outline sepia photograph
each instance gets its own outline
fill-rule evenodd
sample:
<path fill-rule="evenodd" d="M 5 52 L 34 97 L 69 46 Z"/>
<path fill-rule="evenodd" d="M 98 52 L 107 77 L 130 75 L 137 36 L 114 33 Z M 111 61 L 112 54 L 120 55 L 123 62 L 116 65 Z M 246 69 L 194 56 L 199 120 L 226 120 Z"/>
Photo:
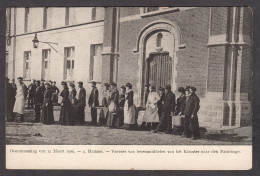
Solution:
<path fill-rule="evenodd" d="M 10 7 L 6 9 L 5 107 L 6 145 L 148 145 L 168 145 L 252 145 L 253 66 L 253 12 L 251 7 L 239 7 Z"/>

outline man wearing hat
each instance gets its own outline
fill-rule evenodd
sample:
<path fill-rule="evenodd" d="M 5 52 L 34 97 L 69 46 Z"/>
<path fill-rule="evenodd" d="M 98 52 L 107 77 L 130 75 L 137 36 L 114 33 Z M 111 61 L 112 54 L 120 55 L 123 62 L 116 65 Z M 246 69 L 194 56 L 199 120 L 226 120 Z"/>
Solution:
<path fill-rule="evenodd" d="M 17 86 L 17 90 L 16 99 L 13 112 L 17 114 L 17 122 L 22 122 L 24 119 L 24 114 L 25 100 L 27 96 L 27 90 L 28 90 L 26 85 L 23 83 L 23 79 L 22 77 L 18 77 L 18 82 L 19 82 Z"/>
<path fill-rule="evenodd" d="M 35 104 L 35 120 L 34 118 L 33 122 L 36 123 L 40 122 L 41 109 L 39 108 L 41 107 L 43 102 L 43 98 L 40 85 L 40 81 L 38 79 L 36 82 L 36 89 L 34 102 Z"/>
<path fill-rule="evenodd" d="M 35 85 L 36 80 L 34 78 L 32 82 L 28 87 L 29 91 L 28 98 L 28 103 L 27 108 L 33 108 L 34 105 L 34 101 L 36 89 L 36 83 Z"/>
<path fill-rule="evenodd" d="M 17 88 L 16 84 L 15 83 L 15 79 L 12 79 L 12 82 L 10 84 L 12 89 L 11 98 L 11 116 L 12 118 L 11 119 L 12 121 L 15 116 L 15 114 L 13 112 L 14 105 L 15 103 L 15 99 Z"/>
<path fill-rule="evenodd" d="M 9 82 L 9 78 L 6 77 L 5 80 L 5 113 L 6 119 L 7 121 L 11 121 L 12 117 L 12 89 L 13 91 L 11 84 Z"/>
<path fill-rule="evenodd" d="M 94 108 L 99 106 L 98 93 L 98 89 L 96 87 L 96 82 L 94 81 L 91 82 L 92 89 L 91 93 L 89 97 L 88 103 L 90 108 L 91 106 L 91 116 L 92 122 L 91 120 L 91 125 L 96 125 L 97 123 L 97 110 L 98 109 Z"/>
<path fill-rule="evenodd" d="M 172 116 L 170 116 L 174 113 L 176 104 L 175 101 L 175 95 L 171 90 L 171 85 L 167 84 L 165 88 L 165 96 L 163 104 L 163 110 L 161 118 L 159 124 L 155 130 L 152 132 L 156 133 L 160 131 L 164 131 L 163 127 L 166 126 L 167 126 L 167 131 L 166 129 L 165 133 L 168 134 L 172 133 Z"/>
<path fill-rule="evenodd" d="M 83 88 L 83 83 L 84 82 L 80 81 L 78 83 L 78 88 L 76 96 L 77 102 L 77 103 L 76 120 L 77 118 L 76 123 L 77 124 L 81 125 L 84 124 L 85 118 L 85 114 L 86 98 L 86 91 L 84 87 Z"/>
<path fill-rule="evenodd" d="M 187 89 L 185 90 L 189 90 L 189 95 L 186 100 L 186 103 L 184 113 L 185 116 L 184 121 L 184 131 L 183 136 L 186 137 L 192 137 L 193 140 L 195 140 L 200 138 L 200 132 L 198 119 L 197 112 L 199 111 L 200 105 L 199 106 L 200 101 L 199 97 L 195 94 L 196 90 L 196 88 L 191 86 L 189 86 L 185 88 Z"/>
<path fill-rule="evenodd" d="M 51 82 L 51 88 L 53 92 L 54 93 L 55 93 L 59 94 L 60 90 L 56 87 L 56 81 L 52 81 L 54 82 Z"/>
<path fill-rule="evenodd" d="M 58 103 L 58 95 L 60 91 L 56 86 L 56 81 L 52 81 L 54 82 L 51 82 L 51 86 L 52 96 L 52 102 L 54 103 Z"/>

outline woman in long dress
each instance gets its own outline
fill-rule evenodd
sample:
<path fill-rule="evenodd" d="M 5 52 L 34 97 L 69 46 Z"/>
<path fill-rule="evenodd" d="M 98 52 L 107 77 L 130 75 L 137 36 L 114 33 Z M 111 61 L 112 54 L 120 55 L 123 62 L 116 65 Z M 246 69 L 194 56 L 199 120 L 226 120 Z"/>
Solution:
<path fill-rule="evenodd" d="M 126 92 L 126 88 L 125 86 L 121 86 L 121 93 L 119 95 L 119 116 L 120 116 L 119 120 L 120 126 L 122 126 L 124 122 L 124 111 L 125 97 L 126 93 L 124 92 Z"/>
<path fill-rule="evenodd" d="M 107 83 L 105 83 L 104 86 L 105 86 L 105 90 L 103 90 L 102 95 L 103 96 L 102 101 L 102 107 L 100 111 L 99 122 L 100 125 L 106 125 L 107 120 L 108 116 L 108 111 L 109 113 L 108 109 L 109 103 L 110 89 L 110 85 Z"/>
<path fill-rule="evenodd" d="M 52 91 L 49 83 L 45 83 L 45 88 L 46 88 L 44 92 L 44 96 L 42 108 L 42 113 L 41 122 L 44 124 L 52 124 L 54 122 L 53 118 L 54 120 L 53 110 L 52 99 L 51 101 L 52 97 Z"/>
<path fill-rule="evenodd" d="M 157 102 L 160 100 L 160 96 L 159 95 L 156 91 L 155 87 L 153 86 L 151 86 L 150 89 L 150 93 L 149 93 L 147 102 L 146 106 L 146 110 L 144 114 L 143 121 L 147 123 L 147 130 L 155 129 L 156 127 L 155 125 L 159 123 L 159 119 L 158 110 Z"/>
<path fill-rule="evenodd" d="M 109 105 L 109 109 L 107 121 L 107 125 L 110 129 L 111 128 L 119 127 L 119 124 L 118 123 L 116 124 L 117 119 L 119 118 L 118 113 L 119 115 L 119 91 L 118 91 L 115 83 L 111 83 L 110 85 L 111 87 L 109 99 L 110 104 Z"/>
<path fill-rule="evenodd" d="M 77 101 L 76 96 L 77 92 L 75 88 L 75 84 L 71 83 L 69 84 L 70 88 L 69 99 L 72 106 L 72 113 L 73 123 L 74 125 L 77 120 L 76 118 L 77 116 Z"/>
<path fill-rule="evenodd" d="M 61 98 L 62 96 L 61 106 L 60 117 L 59 121 L 61 125 L 73 125 L 72 108 L 71 101 L 70 103 L 69 96 L 69 91 L 67 85 L 67 83 L 66 82 L 62 82 L 61 84 L 63 87 L 63 89 L 61 93 L 60 94 Z"/>
<path fill-rule="evenodd" d="M 134 94 L 132 90 L 132 85 L 129 83 L 127 83 L 126 86 L 126 95 L 124 109 L 124 125 L 126 130 L 132 130 L 134 128 L 136 120 L 135 117 L 136 119 L 136 108 L 135 108 L 133 100 Z"/>
<path fill-rule="evenodd" d="M 174 120 L 179 120 L 177 121 L 182 123 L 178 126 L 174 125 L 173 130 L 173 134 L 181 135 L 183 133 L 184 129 L 184 119 L 180 116 L 184 116 L 184 113 L 186 102 L 185 89 L 183 87 L 179 87 L 178 90 L 178 91 L 180 94 L 181 95 L 177 98 L 177 102 L 175 112 L 173 118 L 177 118 Z"/>

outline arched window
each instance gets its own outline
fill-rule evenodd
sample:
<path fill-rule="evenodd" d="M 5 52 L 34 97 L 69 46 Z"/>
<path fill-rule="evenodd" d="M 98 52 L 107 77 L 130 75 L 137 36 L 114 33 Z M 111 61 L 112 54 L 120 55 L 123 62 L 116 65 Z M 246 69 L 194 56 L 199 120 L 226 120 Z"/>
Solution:
<path fill-rule="evenodd" d="M 157 34 L 156 43 L 156 47 L 161 47 L 161 42 L 163 37 L 164 36 L 160 33 Z"/>

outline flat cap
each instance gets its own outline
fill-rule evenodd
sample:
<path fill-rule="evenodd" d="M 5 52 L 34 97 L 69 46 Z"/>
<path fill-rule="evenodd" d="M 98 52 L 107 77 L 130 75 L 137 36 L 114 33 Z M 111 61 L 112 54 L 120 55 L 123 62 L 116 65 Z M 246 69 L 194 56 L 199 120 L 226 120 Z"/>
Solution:
<path fill-rule="evenodd" d="M 165 87 L 165 89 L 170 90 L 171 90 L 171 85 L 169 84 L 168 83 Z"/>
<path fill-rule="evenodd" d="M 125 86 L 130 88 L 131 89 L 132 88 L 132 84 L 130 83 L 126 83 L 126 85 Z"/>
<path fill-rule="evenodd" d="M 81 81 L 79 81 L 78 84 L 83 85 L 83 82 Z"/>
<path fill-rule="evenodd" d="M 61 85 L 63 85 L 67 86 L 67 84 L 64 80 L 63 82 L 62 80 Z"/>

